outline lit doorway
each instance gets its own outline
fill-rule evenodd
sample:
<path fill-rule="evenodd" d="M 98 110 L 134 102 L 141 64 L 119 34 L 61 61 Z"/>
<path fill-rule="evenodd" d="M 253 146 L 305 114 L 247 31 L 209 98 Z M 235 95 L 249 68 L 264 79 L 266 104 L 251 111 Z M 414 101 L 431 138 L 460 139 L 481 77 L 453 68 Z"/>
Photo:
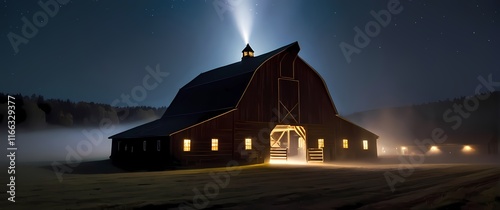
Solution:
<path fill-rule="evenodd" d="M 276 125 L 276 127 L 271 131 L 270 138 L 271 149 L 270 154 L 270 162 L 307 162 L 307 157 L 306 132 L 303 126 L 281 125 Z"/>

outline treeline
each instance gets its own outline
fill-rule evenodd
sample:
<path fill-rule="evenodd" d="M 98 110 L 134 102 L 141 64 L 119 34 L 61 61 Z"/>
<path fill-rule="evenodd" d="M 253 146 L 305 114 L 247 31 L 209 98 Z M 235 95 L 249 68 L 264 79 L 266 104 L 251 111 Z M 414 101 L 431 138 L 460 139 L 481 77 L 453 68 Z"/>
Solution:
<path fill-rule="evenodd" d="M 350 120 L 372 130 L 382 137 L 379 138 L 386 140 L 394 138 L 394 142 L 405 139 L 410 143 L 415 139 L 425 139 L 432 135 L 433 130 L 437 128 L 443 129 L 448 136 L 451 142 L 457 142 L 472 139 L 477 139 L 477 141 L 486 140 L 498 137 L 500 134 L 500 91 L 466 97 L 461 97 L 416 105 L 379 109 L 361 112 L 346 116 Z"/>
<path fill-rule="evenodd" d="M 111 105 L 91 102 L 73 102 L 69 100 L 51 99 L 44 99 L 44 97 L 39 95 L 24 96 L 20 94 L 14 94 L 15 100 L 15 119 L 17 127 L 43 128 L 49 125 L 54 125 L 70 127 L 73 126 L 98 126 L 101 121 L 105 120 L 114 124 L 120 124 L 144 120 L 151 120 L 159 118 L 165 111 L 166 107 L 159 108 L 146 106 L 130 107 L 112 107 Z M 0 92 L 0 124 L 4 125 L 7 121 L 7 110 L 8 95 Z"/>
<path fill-rule="evenodd" d="M 464 118 L 479 121 L 475 124 L 478 125 L 482 122 L 495 123 L 499 121 L 498 116 L 500 109 L 500 91 L 494 91 L 496 92 L 483 93 L 482 97 L 478 95 L 457 97 L 452 99 L 444 100 L 416 105 L 411 106 L 412 109 L 416 111 L 423 120 L 436 122 L 445 123 L 446 118 L 450 118 L 457 115 Z"/>

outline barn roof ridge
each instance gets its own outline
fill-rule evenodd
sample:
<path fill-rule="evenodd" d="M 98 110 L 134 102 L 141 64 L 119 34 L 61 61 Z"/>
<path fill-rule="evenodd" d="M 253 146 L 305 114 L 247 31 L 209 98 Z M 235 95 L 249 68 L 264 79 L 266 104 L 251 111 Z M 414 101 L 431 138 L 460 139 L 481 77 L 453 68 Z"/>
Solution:
<path fill-rule="evenodd" d="M 282 52 L 294 45 L 298 45 L 297 41 L 274 50 L 252 58 L 239 61 L 219 67 L 215 68 L 211 70 L 200 73 L 200 74 L 180 89 L 194 87 L 199 85 L 203 85 L 217 80 L 206 81 L 202 83 L 196 84 L 191 84 L 200 77 L 209 76 L 209 74 L 218 73 L 217 71 L 221 71 L 226 70 L 230 67 L 240 67 L 239 71 L 233 71 L 237 74 L 231 74 L 224 78 L 219 78 L 219 80 L 226 79 L 243 74 L 256 71 L 259 66 L 273 56 Z M 237 66 L 244 63 L 247 65 Z"/>
<path fill-rule="evenodd" d="M 254 72 L 264 63 L 276 55 L 294 46 L 298 46 L 298 41 L 292 43 L 261 55 L 249 58 L 201 73 L 179 90 L 169 106 L 161 118 L 114 135 L 109 137 L 110 139 L 115 138 L 139 138 L 169 136 L 171 134 L 213 118 L 229 111 L 236 108 L 240 99 L 252 77 Z"/>

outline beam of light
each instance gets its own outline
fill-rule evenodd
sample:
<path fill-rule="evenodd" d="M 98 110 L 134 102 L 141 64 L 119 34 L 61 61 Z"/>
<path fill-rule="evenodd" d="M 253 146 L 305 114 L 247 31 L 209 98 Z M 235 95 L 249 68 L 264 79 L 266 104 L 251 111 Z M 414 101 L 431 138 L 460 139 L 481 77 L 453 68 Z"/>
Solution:
<path fill-rule="evenodd" d="M 233 0 L 231 1 L 230 1 L 234 9 L 232 13 L 233 14 L 233 18 L 241 36 L 245 44 L 249 43 L 253 24 L 253 16 L 252 1 L 246 0 Z"/>

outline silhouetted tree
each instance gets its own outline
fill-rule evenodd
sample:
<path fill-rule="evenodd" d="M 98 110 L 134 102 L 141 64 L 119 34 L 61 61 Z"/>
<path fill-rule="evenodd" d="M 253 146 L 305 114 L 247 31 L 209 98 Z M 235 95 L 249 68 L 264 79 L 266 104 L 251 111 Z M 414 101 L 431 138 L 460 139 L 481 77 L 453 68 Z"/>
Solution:
<path fill-rule="evenodd" d="M 7 99 L 8 101 L 7 96 L 6 94 L 5 94 L 0 94 L 0 104 L 4 104 L 7 103 Z"/>
<path fill-rule="evenodd" d="M 130 107 L 113 107 L 107 104 L 91 102 L 80 102 L 76 103 L 69 100 L 51 99 L 46 99 L 40 95 L 33 94 L 29 96 L 23 96 L 20 94 L 14 94 L 15 99 L 16 109 L 16 123 L 22 126 L 29 126 L 47 124 L 70 126 L 73 125 L 98 125 L 102 118 L 110 119 L 114 123 L 121 123 L 132 122 L 138 120 L 147 120 L 161 117 L 167 107 L 156 108 L 148 106 Z M 0 92 L 0 105 L 5 106 L 8 99 L 6 94 Z M 0 112 L 0 123 L 5 122 L 6 112 L 7 108 L 3 108 Z"/>
<path fill-rule="evenodd" d="M 41 110 L 45 112 L 46 115 L 49 115 L 52 109 L 50 104 L 49 103 L 41 102 L 42 103 L 38 102 L 37 105 Z"/>
<path fill-rule="evenodd" d="M 16 115 L 16 124 L 20 125 L 21 124 L 26 121 L 27 115 L 26 116 L 26 111 L 24 108 L 24 100 L 21 94 L 16 94 L 12 96 L 15 97 L 15 100 L 14 100 L 16 108 L 15 117 Z"/>

